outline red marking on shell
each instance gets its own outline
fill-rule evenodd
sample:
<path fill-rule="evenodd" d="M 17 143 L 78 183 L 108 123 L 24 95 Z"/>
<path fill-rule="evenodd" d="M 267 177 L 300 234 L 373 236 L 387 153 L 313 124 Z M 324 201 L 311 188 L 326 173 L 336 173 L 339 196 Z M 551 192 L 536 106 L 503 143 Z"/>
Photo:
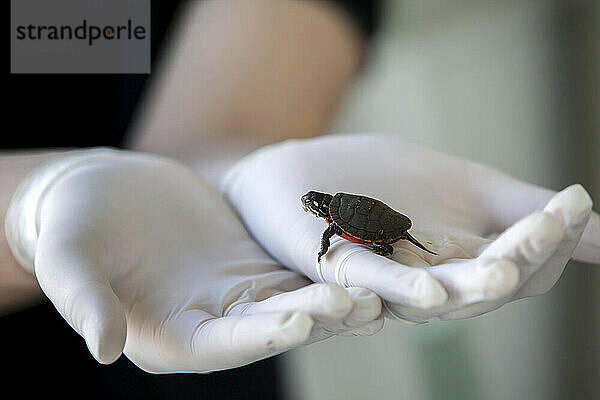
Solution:
<path fill-rule="evenodd" d="M 366 241 L 349 235 L 345 233 L 341 234 L 343 235 L 337 235 L 349 241 L 356 243 L 371 243 L 371 241 Z"/>

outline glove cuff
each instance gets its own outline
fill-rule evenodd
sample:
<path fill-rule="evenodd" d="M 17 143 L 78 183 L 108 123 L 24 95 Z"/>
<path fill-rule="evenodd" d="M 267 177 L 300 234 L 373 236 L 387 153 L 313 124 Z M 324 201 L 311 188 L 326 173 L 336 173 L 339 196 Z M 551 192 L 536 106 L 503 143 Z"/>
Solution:
<path fill-rule="evenodd" d="M 61 176 L 72 170 L 93 160 L 113 159 L 119 156 L 122 151 L 108 148 L 96 148 L 88 150 L 71 151 L 55 158 L 48 163 L 31 172 L 20 184 L 10 201 L 5 220 L 5 233 L 10 250 L 20 265 L 30 273 L 34 274 L 34 262 L 39 230 L 39 209 L 48 190 Z"/>

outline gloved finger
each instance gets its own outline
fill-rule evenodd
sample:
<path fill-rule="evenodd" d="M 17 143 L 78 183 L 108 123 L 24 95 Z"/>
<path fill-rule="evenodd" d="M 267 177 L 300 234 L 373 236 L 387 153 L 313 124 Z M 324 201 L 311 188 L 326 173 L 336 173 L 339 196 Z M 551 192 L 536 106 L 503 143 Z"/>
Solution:
<path fill-rule="evenodd" d="M 323 321 L 341 320 L 349 314 L 353 308 L 352 300 L 346 290 L 335 284 L 326 283 L 324 284 L 312 284 L 294 291 L 281 293 L 258 302 L 250 302 L 237 304 L 228 311 L 226 315 L 251 315 L 263 313 L 289 311 L 302 311 L 310 315 L 316 320 Z"/>
<path fill-rule="evenodd" d="M 520 269 L 520 286 L 535 272 L 539 269 L 554 252 L 564 237 L 564 228 L 558 219 L 546 212 L 536 212 L 524 218 L 505 231 L 482 252 L 478 258 L 482 260 L 506 260 L 515 264 Z"/>
<path fill-rule="evenodd" d="M 351 312 L 341 320 L 333 321 L 317 321 L 313 329 L 309 342 L 311 343 L 322 340 L 334 335 L 343 335 L 344 333 L 365 327 L 363 331 L 365 335 L 375 333 L 377 327 L 381 328 L 379 323 L 372 324 L 381 317 L 381 300 L 375 293 L 367 289 L 354 287 L 350 287 L 345 289 L 351 297 L 353 305 Z"/>
<path fill-rule="evenodd" d="M 520 290 L 517 297 L 526 297 L 544 293 L 554 286 L 572 255 L 590 218 L 592 203 L 591 199 L 585 190 L 581 185 L 572 185 L 555 195 L 548 203 L 543 212 L 552 215 L 559 223 L 564 232 L 564 237 L 542 269 L 536 272 Z"/>
<path fill-rule="evenodd" d="M 517 297 L 525 297 L 522 290 L 534 282 L 539 289 L 540 282 L 546 291 L 548 283 L 554 284 L 561 272 L 552 271 L 552 280 L 545 277 L 538 278 L 538 274 L 547 269 L 549 262 L 568 239 L 567 230 L 563 226 L 562 220 L 581 223 L 580 217 L 589 205 L 577 187 L 556 195 L 544 211 L 531 214 L 508 229 L 485 249 L 477 259 L 465 262 L 458 260 L 454 262 L 427 268 L 447 289 L 450 297 L 450 306 L 432 310 L 430 315 L 422 311 L 390 304 L 391 311 L 403 318 L 419 322 L 473 317 L 492 310 L 502 305 L 504 301 L 495 301 L 510 294 L 520 286 Z M 569 259 L 567 255 L 562 265 Z"/>
<path fill-rule="evenodd" d="M 329 337 L 364 325 L 376 319 L 381 313 L 381 303 L 378 296 L 369 290 L 360 288 L 343 288 L 335 284 L 328 283 L 326 284 L 315 284 L 290 292 L 281 293 L 259 302 L 240 303 L 229 309 L 226 315 L 249 315 L 268 312 L 285 311 L 303 311 L 310 315 L 315 321 L 308 343 L 324 340 Z"/>
<path fill-rule="evenodd" d="M 449 302 L 452 308 L 459 308 L 471 304 L 483 301 L 490 301 L 504 297 L 512 293 L 517 289 L 519 281 L 519 270 L 515 264 L 505 259 L 472 259 L 465 261 L 459 260 L 427 268 L 428 272 L 444 285 L 449 295 Z"/>
<path fill-rule="evenodd" d="M 99 265 L 97 255 L 94 250 L 67 239 L 62 239 L 41 229 L 35 259 L 35 273 L 42 289 L 63 317 L 85 340 L 91 353 L 98 362 L 105 364 L 113 363 L 122 354 L 127 332 L 127 327 L 125 315 L 122 305 L 110 285 L 104 268 Z"/>
<path fill-rule="evenodd" d="M 428 271 L 443 284 L 449 294 L 449 298 L 446 304 L 426 310 L 405 306 L 400 304 L 386 303 L 386 310 L 389 316 L 407 323 L 420 323 L 445 319 L 467 318 L 478 314 L 469 314 L 473 312 L 483 313 L 485 308 L 495 300 L 508 296 L 516 290 L 519 280 L 519 270 L 512 262 L 505 260 L 489 260 L 473 259 L 469 260 L 455 260 L 432 267 L 427 267 Z"/>
<path fill-rule="evenodd" d="M 313 326 L 313 320 L 305 312 L 286 312 L 264 313 L 215 318 L 200 310 L 188 310 L 180 315 L 166 328 L 168 333 L 173 335 L 172 342 L 181 346 L 171 360 L 161 360 L 157 365 L 182 372 L 203 372 L 214 371 L 241 366 L 274 355 L 291 348 L 304 344 L 307 340 Z M 153 370 L 153 365 L 148 365 L 143 368 Z"/>
<path fill-rule="evenodd" d="M 364 246 L 338 240 L 332 244 L 328 252 L 321 260 L 321 268 L 327 280 L 334 280 L 343 287 L 363 287 L 373 291 L 382 298 L 392 302 L 425 309 L 443 304 L 446 302 L 448 296 L 443 286 L 424 269 L 412 268 L 376 254 Z"/>
<path fill-rule="evenodd" d="M 573 254 L 573 259 L 583 262 L 598 264 L 600 264 L 600 215 L 593 211 L 580 240 Z"/>
<path fill-rule="evenodd" d="M 392 305 L 392 311 L 400 313 L 402 317 L 421 322 L 442 319 L 454 319 L 471 317 L 497 308 L 496 301 L 514 293 L 527 278 L 537 271 L 556 249 L 565 234 L 559 221 L 548 213 L 536 212 L 523 219 L 508 229 L 486 248 L 478 258 L 469 260 L 455 260 L 426 269 L 443 284 L 449 293 L 448 306 L 433 310 L 431 314 Z"/>
<path fill-rule="evenodd" d="M 524 216 L 536 210 L 542 210 L 546 204 L 557 192 L 518 180 L 500 171 L 490 168 L 481 167 L 473 170 L 472 181 L 476 188 L 480 188 L 474 192 L 480 193 L 481 201 L 480 203 L 492 220 L 496 230 L 503 230 Z M 600 263 L 600 215 L 592 211 L 592 217 L 573 255 L 574 258 L 580 261 L 594 263 Z M 577 186 L 583 188 L 579 185 L 573 185 L 569 187 Z M 485 190 L 481 190 L 483 186 Z"/>
<path fill-rule="evenodd" d="M 383 328 L 384 324 L 384 317 L 382 313 L 378 318 L 369 323 L 362 326 L 349 331 L 344 332 L 340 333 L 340 336 L 369 336 L 373 335 L 378 332 Z"/>
<path fill-rule="evenodd" d="M 352 300 L 353 306 L 351 312 L 343 319 L 343 327 L 358 328 L 371 323 L 378 319 L 381 315 L 382 307 L 381 299 L 373 291 L 358 287 L 350 287 L 345 289 L 349 294 Z"/>

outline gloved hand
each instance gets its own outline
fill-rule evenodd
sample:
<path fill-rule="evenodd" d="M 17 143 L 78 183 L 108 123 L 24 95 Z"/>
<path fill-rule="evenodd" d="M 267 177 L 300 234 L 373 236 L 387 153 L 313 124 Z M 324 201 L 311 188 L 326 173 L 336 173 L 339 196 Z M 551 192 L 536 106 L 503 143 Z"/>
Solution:
<path fill-rule="evenodd" d="M 13 198 L 7 217 L 6 229 L 11 249 L 21 264 L 35 274 L 42 289 L 70 325 L 85 338 L 90 351 L 99 362 L 111 363 L 123 352 L 139 367 L 150 372 L 204 372 L 236 367 L 336 334 L 356 335 L 371 334 L 382 328 L 381 301 L 372 292 L 360 288 L 346 289 L 330 284 L 314 284 L 297 274 L 282 268 L 262 251 L 243 228 L 238 218 L 219 194 L 204 183 L 196 173 L 170 160 L 144 154 L 100 149 L 73 153 L 35 172 L 21 186 Z"/>
<path fill-rule="evenodd" d="M 222 183 L 222 188 L 251 233 L 270 254 L 283 264 L 317 281 L 335 282 L 345 287 L 359 286 L 371 289 L 383 298 L 389 314 L 406 321 L 417 322 L 471 317 L 493 310 L 510 301 L 547 292 L 555 283 L 570 258 L 600 264 L 600 217 L 591 211 L 592 201 L 581 185 L 571 186 L 558 194 L 514 179 L 492 168 L 445 154 L 384 134 L 328 135 L 312 140 L 290 141 L 266 147 L 248 156 L 229 170 Z M 403 239 L 393 245 L 395 253 L 388 258 L 375 254 L 368 246 L 349 242 L 334 235 L 328 252 L 318 264 L 317 259 L 321 237 L 327 226 L 323 220 L 303 211 L 300 197 L 311 190 L 333 194 L 340 192 L 361 194 L 378 199 L 412 219 L 413 227 L 409 233 L 439 255 L 431 255 Z"/>

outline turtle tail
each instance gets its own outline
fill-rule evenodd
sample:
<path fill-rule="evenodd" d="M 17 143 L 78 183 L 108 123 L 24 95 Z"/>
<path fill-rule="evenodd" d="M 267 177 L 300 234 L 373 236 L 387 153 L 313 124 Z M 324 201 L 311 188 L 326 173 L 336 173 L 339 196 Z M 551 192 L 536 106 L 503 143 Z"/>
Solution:
<path fill-rule="evenodd" d="M 403 239 L 407 240 L 423 250 L 429 253 L 437 256 L 438 254 L 430 250 L 425 247 L 411 235 L 407 232 L 405 232 L 403 236 Z"/>

